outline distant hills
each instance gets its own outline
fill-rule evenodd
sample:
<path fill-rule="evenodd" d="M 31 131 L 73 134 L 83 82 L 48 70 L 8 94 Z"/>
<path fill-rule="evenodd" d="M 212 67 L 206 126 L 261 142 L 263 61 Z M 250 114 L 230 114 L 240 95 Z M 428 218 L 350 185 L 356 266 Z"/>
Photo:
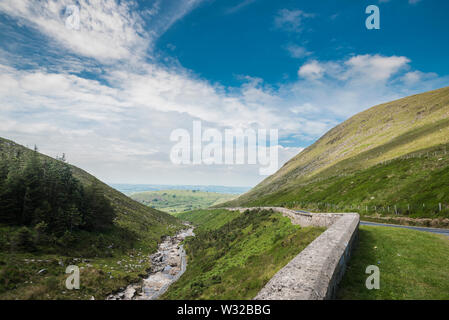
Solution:
<path fill-rule="evenodd" d="M 199 190 L 161 190 L 159 191 L 150 191 L 134 193 L 130 195 L 131 198 L 141 203 L 159 210 L 171 213 L 176 213 L 207 208 L 233 199 L 238 195 L 231 194 L 197 191 Z"/>
<path fill-rule="evenodd" d="M 233 206 L 281 205 L 306 208 L 324 211 L 357 211 L 363 214 L 389 214 L 408 215 L 413 217 L 434 216 L 446 216 L 449 212 L 449 134 L 449 87 L 411 96 L 376 106 L 354 116 L 330 130 L 317 141 L 290 160 L 277 172 L 263 181 L 252 190 L 226 205 Z"/>
<path fill-rule="evenodd" d="M 169 185 L 147 184 L 118 184 L 110 183 L 109 185 L 115 189 L 127 195 L 139 192 L 151 191 L 168 190 L 194 190 L 206 192 L 211 192 L 229 194 L 241 194 L 251 189 L 250 187 L 237 187 L 227 186 L 205 185 Z"/>

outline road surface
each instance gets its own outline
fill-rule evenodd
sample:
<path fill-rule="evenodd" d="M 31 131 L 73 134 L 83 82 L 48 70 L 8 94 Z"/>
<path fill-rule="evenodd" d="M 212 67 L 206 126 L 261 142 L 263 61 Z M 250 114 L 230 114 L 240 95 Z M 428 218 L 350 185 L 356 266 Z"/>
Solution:
<path fill-rule="evenodd" d="M 446 235 L 444 236 L 449 236 L 449 229 L 435 228 L 412 226 L 401 225 L 389 224 L 373 222 L 364 221 L 360 221 L 360 225 L 370 226 L 385 227 L 389 227 L 402 228 L 432 233 Z M 303 213 L 309 213 L 311 212 L 300 210 L 296 210 L 296 212 Z"/>
<path fill-rule="evenodd" d="M 387 227 L 403 228 L 433 233 L 440 234 L 447 236 L 449 236 L 449 229 L 434 228 L 422 227 L 412 226 L 400 225 L 388 224 L 372 222 L 364 221 L 360 221 L 360 225 L 372 226 Z"/>

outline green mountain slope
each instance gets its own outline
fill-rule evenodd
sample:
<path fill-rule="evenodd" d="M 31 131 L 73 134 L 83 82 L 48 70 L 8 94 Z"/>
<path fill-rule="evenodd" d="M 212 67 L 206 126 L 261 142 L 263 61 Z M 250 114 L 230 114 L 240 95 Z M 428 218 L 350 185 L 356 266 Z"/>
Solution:
<path fill-rule="evenodd" d="M 36 225 L 27 226 L 31 237 L 28 241 L 34 242 L 33 246 L 19 248 L 16 243 L 21 235 L 22 226 L 18 225 L 0 224 L 0 299 L 88 299 L 92 297 L 101 298 L 138 278 L 149 268 L 149 260 L 145 257 L 157 249 L 157 245 L 163 236 L 173 234 L 182 228 L 180 220 L 166 213 L 148 207 L 135 201 L 105 184 L 83 170 L 70 165 L 73 175 L 85 187 L 95 184 L 110 202 L 116 215 L 112 226 L 102 231 L 75 230 L 60 237 L 48 233 L 43 241 Z M 0 165 L 7 155 L 13 154 L 17 159 L 27 159 L 35 152 L 7 139 L 0 138 Z M 71 263 L 81 267 L 81 289 L 69 291 L 65 289 L 65 267 Z M 39 160 L 51 163 L 60 161 L 39 153 Z M 8 213 L 0 211 L 1 216 Z"/>
<path fill-rule="evenodd" d="M 292 225 L 290 219 L 277 212 L 270 210 L 255 210 L 244 212 L 218 209 L 214 210 L 198 210 L 179 214 L 180 218 L 185 219 L 195 224 L 195 237 L 185 239 L 185 247 L 188 254 L 188 268 L 181 278 L 171 286 L 161 298 L 168 299 L 252 299 L 263 287 L 275 273 L 285 265 L 323 232 L 325 228 L 309 227 L 301 227 L 297 225 Z"/>
<path fill-rule="evenodd" d="M 105 197 L 111 201 L 111 203 L 117 214 L 116 224 L 135 232 L 140 236 L 150 237 L 152 240 L 159 241 L 160 237 L 168 232 L 170 225 L 179 225 L 179 220 L 168 214 L 143 205 L 107 185 L 85 171 L 75 166 L 70 165 L 73 174 L 83 185 L 88 186 L 95 182 L 99 184 L 104 193 Z M 14 142 L 6 139 L 0 138 L 0 155 L 3 153 L 20 152 L 24 155 L 31 153 L 33 151 Z M 40 158 L 52 161 L 57 161 L 52 158 L 40 153 Z"/>
<path fill-rule="evenodd" d="M 314 208 L 326 211 L 358 210 L 362 213 L 401 214 L 421 216 L 447 213 L 449 203 L 447 182 L 449 174 L 449 164 L 447 150 L 449 142 L 449 86 L 441 89 L 415 95 L 373 107 L 352 117 L 329 131 L 317 141 L 289 161 L 277 172 L 263 181 L 252 190 L 226 205 L 282 205 Z M 441 212 L 439 206 L 442 202 Z"/>
<path fill-rule="evenodd" d="M 204 192 L 196 190 L 161 190 L 159 191 L 150 191 L 134 193 L 130 195 L 131 198 L 139 202 L 156 209 L 172 213 L 176 213 L 198 209 L 208 208 L 209 207 L 236 198 L 236 195 L 230 194 L 224 194 L 212 192 Z"/>

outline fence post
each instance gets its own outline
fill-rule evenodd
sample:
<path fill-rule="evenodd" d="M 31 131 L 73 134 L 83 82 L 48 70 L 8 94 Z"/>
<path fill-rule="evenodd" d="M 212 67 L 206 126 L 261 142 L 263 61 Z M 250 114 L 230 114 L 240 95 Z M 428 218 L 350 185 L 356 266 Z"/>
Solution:
<path fill-rule="evenodd" d="M 441 213 L 442 210 L 441 203 L 439 203 L 439 210 Z"/>

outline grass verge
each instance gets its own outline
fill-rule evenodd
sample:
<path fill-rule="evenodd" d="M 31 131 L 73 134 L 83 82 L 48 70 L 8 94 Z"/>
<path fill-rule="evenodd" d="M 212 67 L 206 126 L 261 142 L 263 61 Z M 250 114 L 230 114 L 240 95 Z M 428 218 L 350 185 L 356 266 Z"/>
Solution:
<path fill-rule="evenodd" d="M 360 241 L 351 259 L 337 295 L 338 299 L 361 299 L 365 300 L 378 299 L 398 300 L 421 299 L 449 299 L 449 280 L 448 276 L 449 258 L 449 238 L 424 232 L 385 227 L 360 226 Z M 380 290 L 368 290 L 365 286 L 365 282 L 368 276 L 365 272 L 367 265 L 377 265 L 380 270 Z"/>

